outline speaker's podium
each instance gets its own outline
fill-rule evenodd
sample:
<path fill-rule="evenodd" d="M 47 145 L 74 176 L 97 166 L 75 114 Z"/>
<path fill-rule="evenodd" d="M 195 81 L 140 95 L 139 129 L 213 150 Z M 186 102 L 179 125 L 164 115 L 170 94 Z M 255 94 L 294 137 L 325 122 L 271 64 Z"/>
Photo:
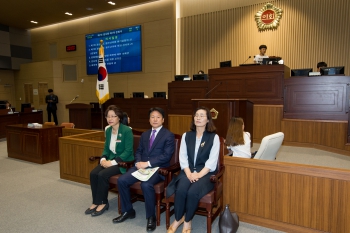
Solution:
<path fill-rule="evenodd" d="M 69 109 L 69 122 L 74 123 L 75 127 L 75 128 L 86 129 L 91 129 L 91 110 L 92 106 L 89 104 L 77 103 L 73 103 L 75 104 L 68 104 L 67 103 L 66 108 Z"/>

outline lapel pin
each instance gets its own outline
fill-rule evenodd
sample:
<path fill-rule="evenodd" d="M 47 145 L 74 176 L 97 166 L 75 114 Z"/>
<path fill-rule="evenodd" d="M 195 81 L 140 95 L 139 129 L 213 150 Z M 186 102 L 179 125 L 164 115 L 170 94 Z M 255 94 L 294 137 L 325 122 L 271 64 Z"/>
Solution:
<path fill-rule="evenodd" d="M 201 147 L 204 147 L 205 143 L 204 141 L 202 144 L 201 142 Z"/>

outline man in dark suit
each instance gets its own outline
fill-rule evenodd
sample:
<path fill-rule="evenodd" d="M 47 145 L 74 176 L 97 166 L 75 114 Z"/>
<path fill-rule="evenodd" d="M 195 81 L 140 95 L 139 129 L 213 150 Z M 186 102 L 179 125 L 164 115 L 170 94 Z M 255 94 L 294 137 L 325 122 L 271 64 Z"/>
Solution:
<path fill-rule="evenodd" d="M 51 114 L 52 114 L 54 119 L 55 125 L 58 125 L 57 114 L 56 115 L 57 108 L 56 104 L 58 103 L 58 97 L 55 95 L 54 94 L 52 89 L 48 89 L 49 96 L 48 94 L 46 97 L 47 108 L 48 118 L 48 122 L 51 122 Z"/>
<path fill-rule="evenodd" d="M 141 135 L 139 146 L 135 154 L 135 166 L 130 169 L 118 179 L 118 188 L 121 200 L 122 214 L 113 220 L 114 223 L 120 223 L 129 218 L 135 218 L 136 214 L 131 202 L 130 191 L 129 187 L 140 180 L 130 174 L 140 169 L 155 167 L 168 167 L 175 148 L 174 138 L 174 134 L 162 126 L 164 119 L 164 110 L 156 107 L 149 110 L 149 121 L 152 129 L 145 132 Z M 156 204 L 154 186 L 165 178 L 157 172 L 146 181 L 141 182 L 141 186 L 145 201 L 147 224 L 146 231 L 151 231 L 155 230 L 156 226 L 155 206 Z"/>

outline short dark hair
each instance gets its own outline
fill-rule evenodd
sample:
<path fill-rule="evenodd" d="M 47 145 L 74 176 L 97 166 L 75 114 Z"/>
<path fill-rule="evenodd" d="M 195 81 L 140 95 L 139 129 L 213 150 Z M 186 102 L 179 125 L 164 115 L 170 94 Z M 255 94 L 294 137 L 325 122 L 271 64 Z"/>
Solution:
<path fill-rule="evenodd" d="M 263 48 L 267 49 L 267 46 L 265 45 L 260 45 L 259 48 L 259 50 Z"/>
<path fill-rule="evenodd" d="M 149 117 L 150 117 L 152 112 L 156 111 L 160 113 L 164 119 L 165 117 L 165 113 L 163 109 L 159 107 L 153 107 L 155 108 L 150 108 L 149 113 Z"/>
<path fill-rule="evenodd" d="M 198 73 L 199 74 L 204 74 L 204 71 L 203 70 L 199 70 Z"/>
<path fill-rule="evenodd" d="M 122 123 L 123 115 L 123 113 L 121 109 L 114 105 L 109 105 L 111 106 L 108 106 L 105 112 L 105 117 L 107 117 L 109 111 L 114 111 L 114 112 L 118 117 L 119 118 L 121 123 Z"/>
<path fill-rule="evenodd" d="M 125 112 L 123 112 L 123 117 L 121 121 L 121 123 L 127 126 L 129 125 L 128 120 L 128 114 Z"/>
<path fill-rule="evenodd" d="M 323 62 L 318 62 L 317 64 L 317 68 L 323 67 L 327 67 L 327 63 L 322 61 Z"/>
<path fill-rule="evenodd" d="M 196 127 L 194 123 L 194 117 L 196 114 L 198 110 L 202 110 L 206 111 L 207 118 L 209 121 L 206 125 L 206 131 L 211 132 L 215 132 L 216 130 L 216 128 L 213 122 L 211 114 L 208 108 L 207 108 L 203 106 L 199 107 L 194 111 L 190 128 L 191 131 L 196 131 Z"/>
<path fill-rule="evenodd" d="M 52 93 L 53 91 L 53 89 L 48 89 L 48 93 Z"/>

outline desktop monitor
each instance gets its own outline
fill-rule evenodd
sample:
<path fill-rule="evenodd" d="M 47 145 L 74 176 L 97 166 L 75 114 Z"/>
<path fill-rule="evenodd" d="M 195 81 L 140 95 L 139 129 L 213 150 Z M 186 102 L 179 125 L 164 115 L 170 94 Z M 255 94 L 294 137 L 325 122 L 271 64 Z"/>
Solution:
<path fill-rule="evenodd" d="M 206 74 L 193 74 L 193 80 L 207 80 L 208 79 L 208 75 Z"/>
<path fill-rule="evenodd" d="M 0 104 L 0 109 L 6 109 L 6 105 L 4 104 Z"/>
<path fill-rule="evenodd" d="M 224 61 L 220 62 L 220 68 L 227 67 L 231 67 L 232 65 L 231 64 L 231 60 L 227 61 Z"/>
<path fill-rule="evenodd" d="M 340 66 L 342 67 L 321 67 L 320 69 L 320 73 L 323 75 L 339 75 L 337 74 L 343 75 L 344 73 L 344 66 Z"/>
<path fill-rule="evenodd" d="M 114 97 L 115 98 L 124 98 L 124 92 L 117 92 L 113 93 Z"/>
<path fill-rule="evenodd" d="M 31 104 L 29 103 L 22 103 L 21 106 L 21 112 L 24 112 L 24 109 L 27 108 L 31 108 Z"/>
<path fill-rule="evenodd" d="M 291 72 L 291 76 L 309 76 L 309 73 L 314 71 L 313 70 L 312 68 L 306 68 L 304 69 L 292 69 Z"/>
<path fill-rule="evenodd" d="M 153 97 L 156 98 L 161 98 L 166 99 L 166 92 L 153 92 Z"/>
<path fill-rule="evenodd" d="M 186 74 L 183 75 L 175 75 L 175 81 L 184 81 L 184 78 L 188 78 L 190 76 Z"/>
<path fill-rule="evenodd" d="M 144 92 L 133 92 L 133 98 L 144 98 Z"/>
<path fill-rule="evenodd" d="M 262 59 L 262 64 L 265 65 L 270 65 L 279 64 L 278 61 L 281 60 L 281 57 L 269 56 L 271 57 L 265 58 Z"/>

